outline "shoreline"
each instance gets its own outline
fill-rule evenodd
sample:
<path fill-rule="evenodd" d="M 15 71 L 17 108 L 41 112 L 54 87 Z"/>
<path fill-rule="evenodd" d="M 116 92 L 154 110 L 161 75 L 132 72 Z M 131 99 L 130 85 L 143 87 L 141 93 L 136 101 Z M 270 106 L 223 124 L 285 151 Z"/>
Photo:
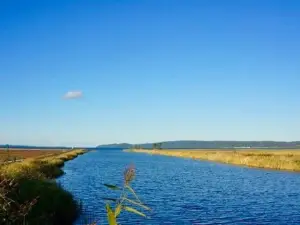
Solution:
<path fill-rule="evenodd" d="M 268 150 L 257 150 L 253 149 L 249 150 L 234 150 L 230 149 L 226 150 L 214 149 L 196 149 L 180 150 L 164 149 L 160 150 L 130 149 L 126 149 L 125 152 L 142 153 L 146 154 L 159 155 L 184 158 L 188 158 L 196 160 L 208 161 L 239 166 L 242 166 L 250 168 L 265 169 L 277 170 L 295 172 L 300 172 L 300 150 L 292 149 Z"/>
<path fill-rule="evenodd" d="M 64 174 L 62 168 L 66 161 L 74 159 L 80 155 L 84 154 L 89 151 L 79 149 L 77 150 L 71 150 L 52 155 L 46 155 L 43 157 L 25 159 L 21 162 L 14 162 L 0 166 L 0 182 L 7 181 L 3 183 L 14 183 L 13 187 L 5 186 L 0 192 L 1 196 L 5 196 L 7 200 L 2 203 L 1 206 L 6 206 L 5 210 L 1 209 L 0 224 L 4 220 L 13 224 L 30 224 L 34 225 L 43 224 L 47 225 L 54 224 L 62 224 L 71 225 L 76 219 L 80 212 L 80 204 L 74 198 L 72 194 L 61 187 L 54 179 Z M 19 210 L 25 205 L 30 209 L 25 213 L 19 214 Z"/>

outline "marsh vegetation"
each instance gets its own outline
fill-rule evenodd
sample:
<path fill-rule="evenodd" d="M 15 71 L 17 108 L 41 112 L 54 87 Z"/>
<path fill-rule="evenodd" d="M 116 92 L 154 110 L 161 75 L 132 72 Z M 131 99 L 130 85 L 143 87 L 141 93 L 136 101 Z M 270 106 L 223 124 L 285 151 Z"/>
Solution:
<path fill-rule="evenodd" d="M 288 149 L 284 150 L 250 150 L 252 151 L 244 150 L 226 150 L 214 149 L 184 150 L 141 150 L 136 149 L 128 151 L 133 152 L 153 154 L 180 157 L 196 159 L 201 160 L 206 160 L 237 165 L 252 167 L 271 169 L 282 170 L 296 171 L 300 171 L 300 150 L 292 150 Z"/>
<path fill-rule="evenodd" d="M 72 224 L 80 210 L 79 204 L 74 199 L 71 193 L 66 191 L 56 183 L 53 179 L 63 174 L 61 167 L 63 166 L 65 161 L 73 159 L 79 155 L 86 152 L 83 150 L 75 150 L 53 155 L 46 155 L 45 157 L 29 158 L 21 162 L 15 162 L 0 166 L 0 181 L 1 185 L 0 192 L 0 224 L 45 224 L 43 225 L 52 224 Z"/>

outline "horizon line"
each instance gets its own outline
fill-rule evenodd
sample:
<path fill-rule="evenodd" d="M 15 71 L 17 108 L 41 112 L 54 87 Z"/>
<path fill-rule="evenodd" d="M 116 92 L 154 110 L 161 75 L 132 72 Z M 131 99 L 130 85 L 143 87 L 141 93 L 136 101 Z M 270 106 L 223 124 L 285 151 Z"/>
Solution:
<path fill-rule="evenodd" d="M 30 147 L 40 147 L 45 148 L 49 147 L 56 148 L 74 148 L 87 147 L 87 148 L 91 147 L 95 147 L 105 145 L 118 145 L 122 144 L 137 145 L 135 144 L 141 145 L 157 143 L 161 143 L 180 142 L 266 142 L 285 143 L 289 143 L 300 142 L 300 140 L 298 141 L 284 141 L 264 140 L 247 140 L 249 141 L 242 140 L 244 141 L 236 140 L 177 140 L 173 141 L 160 141 L 154 142 L 134 143 L 122 142 L 116 143 L 98 144 L 91 146 L 86 146 L 74 145 L 70 146 L 60 145 L 44 145 L 24 144 L 0 144 L 1 147 L 4 147 L 8 145 L 10 146 L 14 146 L 19 147 L 19 146 Z"/>

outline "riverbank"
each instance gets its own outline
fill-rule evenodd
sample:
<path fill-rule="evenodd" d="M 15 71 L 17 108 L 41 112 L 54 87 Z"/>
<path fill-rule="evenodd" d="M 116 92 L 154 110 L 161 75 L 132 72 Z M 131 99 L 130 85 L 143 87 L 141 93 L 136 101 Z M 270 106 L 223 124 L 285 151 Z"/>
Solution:
<path fill-rule="evenodd" d="M 296 171 L 300 172 L 300 150 L 289 150 L 291 149 L 283 150 L 250 150 L 252 151 L 244 150 L 225 150 L 215 149 L 207 150 L 209 149 L 189 150 L 150 150 L 135 149 L 131 150 L 125 150 L 126 152 L 145 153 L 150 154 L 170 156 L 177 157 L 190 158 L 198 160 L 204 160 L 230 164 L 252 167 L 259 168 L 272 169 L 281 170 Z"/>
<path fill-rule="evenodd" d="M 84 150 L 72 150 L 53 155 L 48 155 L 44 157 L 32 158 L 25 159 L 24 161 L 11 163 L 0 167 L 0 185 L 1 183 L 0 194 L 1 198 L 0 203 L 0 224 L 29 224 L 36 225 L 40 224 L 49 225 L 55 224 L 60 225 L 60 224 L 71 225 L 78 215 L 80 208 L 79 204 L 74 199 L 71 193 L 66 191 L 56 183 L 53 179 L 63 174 L 64 172 L 61 168 L 67 160 L 71 160 L 82 154 L 87 152 Z"/>

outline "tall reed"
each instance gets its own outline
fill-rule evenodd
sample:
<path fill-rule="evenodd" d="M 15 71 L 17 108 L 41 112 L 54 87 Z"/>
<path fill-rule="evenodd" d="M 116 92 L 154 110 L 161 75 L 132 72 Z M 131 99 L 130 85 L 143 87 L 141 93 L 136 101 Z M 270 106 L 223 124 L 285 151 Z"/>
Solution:
<path fill-rule="evenodd" d="M 123 185 L 119 187 L 119 186 L 114 185 L 110 184 L 104 184 L 106 187 L 114 191 L 118 191 L 120 196 L 119 198 L 103 198 L 106 202 L 105 209 L 106 207 L 107 216 L 107 220 L 109 225 L 116 225 L 118 224 L 117 219 L 123 211 L 126 211 L 144 217 L 148 217 L 144 213 L 134 207 L 138 207 L 142 209 L 147 211 L 151 210 L 149 207 L 142 203 L 142 202 L 137 195 L 131 186 L 131 182 L 135 179 L 136 173 L 134 166 L 129 166 L 126 170 L 125 168 Z M 130 193 L 133 197 L 133 199 L 130 198 Z"/>

